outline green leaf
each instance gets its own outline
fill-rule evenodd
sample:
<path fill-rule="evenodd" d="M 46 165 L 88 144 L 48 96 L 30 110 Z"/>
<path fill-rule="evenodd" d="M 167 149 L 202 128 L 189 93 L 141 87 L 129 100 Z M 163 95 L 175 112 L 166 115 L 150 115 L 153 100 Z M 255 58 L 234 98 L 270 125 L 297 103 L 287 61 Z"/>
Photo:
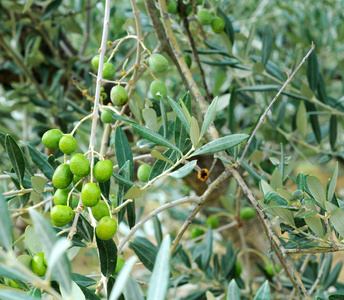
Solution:
<path fill-rule="evenodd" d="M 329 128 L 329 138 L 331 149 L 332 151 L 336 151 L 337 146 L 336 145 L 338 133 L 338 127 L 337 116 L 335 115 L 331 115 L 330 119 Z"/>
<path fill-rule="evenodd" d="M 72 282 L 71 289 L 70 293 L 69 291 L 68 293 L 63 286 L 60 286 L 61 295 L 63 299 L 73 299 L 84 300 L 86 299 L 83 292 L 82 291 L 78 285 L 74 282 Z"/>
<path fill-rule="evenodd" d="M 168 95 L 167 98 L 169 102 L 169 103 L 176 114 L 176 115 L 180 121 L 187 133 L 190 133 L 190 124 L 188 120 L 188 118 L 190 115 L 189 111 L 186 116 L 183 110 L 179 104 L 171 98 Z"/>
<path fill-rule="evenodd" d="M 191 124 L 191 114 L 190 116 L 191 109 L 188 109 L 185 102 L 182 100 L 181 99 L 180 103 L 184 114 L 187 120 L 188 124 Z"/>
<path fill-rule="evenodd" d="M 340 208 L 339 208 L 335 205 L 327 201 L 326 200 L 325 206 L 327 211 L 330 211 L 331 213 L 329 218 L 335 229 L 343 238 L 344 236 L 344 211 Z"/>
<path fill-rule="evenodd" d="M 156 132 L 158 131 L 158 127 L 157 116 L 156 111 L 152 108 L 147 108 L 142 111 L 143 120 L 144 118 L 147 128 L 148 128 L 153 131 Z"/>
<path fill-rule="evenodd" d="M 149 177 L 149 180 L 151 180 L 159 175 L 164 171 L 170 168 L 171 166 L 172 165 L 164 160 L 162 160 L 158 159 L 154 164 Z M 179 157 L 179 152 L 169 149 L 168 149 L 163 153 L 164 157 L 165 157 L 172 162 L 176 162 Z"/>
<path fill-rule="evenodd" d="M 161 300 L 165 299 L 169 283 L 170 265 L 170 256 L 171 240 L 169 235 L 164 238 L 162 243 L 158 252 L 152 274 L 149 283 L 147 295 L 147 300 Z"/>
<path fill-rule="evenodd" d="M 95 279 L 87 277 L 77 273 L 72 273 L 72 280 L 80 286 L 85 287 L 86 287 L 92 286 L 98 283 L 97 282 Z"/>
<path fill-rule="evenodd" d="M 144 300 L 144 297 L 140 286 L 137 281 L 130 276 L 128 281 L 125 287 L 123 292 L 125 299 L 136 300 Z"/>
<path fill-rule="evenodd" d="M 130 243 L 130 247 L 135 253 L 143 264 L 148 270 L 153 271 L 155 259 L 158 251 L 157 252 L 157 247 L 155 246 L 150 242 L 146 239 L 141 237 L 137 237 Z"/>
<path fill-rule="evenodd" d="M 219 16 L 225 21 L 225 27 L 224 31 L 229 38 L 231 42 L 232 46 L 234 43 L 234 36 L 235 38 L 234 30 L 233 26 L 230 20 L 224 12 L 220 9 L 217 10 Z"/>
<path fill-rule="evenodd" d="M 169 159 L 163 155 L 163 154 L 156 150 L 152 150 L 151 152 L 151 156 L 160 160 L 167 162 L 172 165 L 174 165 L 174 163 Z"/>
<path fill-rule="evenodd" d="M 264 28 L 263 36 L 262 41 L 262 63 L 264 67 L 267 63 L 269 59 L 271 53 L 272 47 L 272 32 L 270 27 L 269 24 L 266 24 Z"/>
<path fill-rule="evenodd" d="M 93 227 L 85 217 L 81 214 L 80 213 L 79 218 L 77 224 L 77 234 L 81 239 L 85 239 L 87 242 L 92 243 L 93 241 L 94 232 L 94 228 Z"/>
<path fill-rule="evenodd" d="M 47 259 L 47 263 L 48 267 L 47 269 L 46 276 L 49 278 L 52 274 L 52 272 L 57 264 L 61 261 L 60 260 L 65 254 L 68 249 L 72 247 L 72 243 L 69 239 L 64 237 L 60 237 L 56 242 L 53 247 L 49 256 L 49 259 Z"/>
<path fill-rule="evenodd" d="M 107 111 L 110 113 L 111 113 L 112 117 L 116 120 L 121 121 L 132 124 L 136 124 L 137 123 L 133 121 L 120 115 L 116 114 L 113 110 L 109 109 L 104 109 Z"/>
<path fill-rule="evenodd" d="M 35 0 L 27 0 L 22 11 L 22 15 L 23 14 L 30 8 L 34 1 Z"/>
<path fill-rule="evenodd" d="M 11 135 L 6 135 L 5 142 L 6 150 L 14 170 L 17 175 L 19 183 L 22 188 L 23 185 L 23 181 L 25 170 L 25 164 L 24 155 L 22 151 L 14 139 Z"/>
<path fill-rule="evenodd" d="M 198 123 L 195 117 L 192 116 L 190 130 L 190 134 L 192 145 L 196 148 L 199 142 L 200 136 L 200 131 Z"/>
<path fill-rule="evenodd" d="M 312 216 L 304 218 L 305 221 L 309 228 L 319 237 L 324 238 L 324 232 L 322 222 L 320 218 L 315 215 L 312 215 Z M 313 212 L 317 212 L 317 209 L 313 201 L 305 201 L 305 207 L 309 209 L 312 209 Z"/>
<path fill-rule="evenodd" d="M 181 122 L 179 118 L 176 118 L 174 132 L 174 138 L 176 146 L 185 154 L 191 149 L 191 142 L 189 138 L 189 134 L 190 130 L 186 130 L 184 127 L 183 123 Z M 182 105 L 182 103 L 183 103 L 187 111 L 188 116 L 190 116 L 191 110 L 191 100 L 190 93 L 186 93 L 180 101 Z M 187 119 L 186 123 L 189 124 L 189 122 Z"/>
<path fill-rule="evenodd" d="M 336 184 L 337 186 L 338 170 L 338 162 L 337 162 L 332 175 L 332 178 L 331 178 L 327 193 L 327 201 L 331 201 L 335 192 Z"/>
<path fill-rule="evenodd" d="M 166 110 L 165 100 L 164 97 L 160 96 L 160 106 L 161 116 L 163 123 L 163 135 L 166 139 L 167 138 L 168 126 L 168 120 Z"/>
<path fill-rule="evenodd" d="M 324 188 L 322 185 L 322 184 L 318 178 L 314 176 L 309 176 L 308 175 L 307 180 L 308 187 L 314 199 L 324 206 L 325 206 L 326 198 L 326 196 Z"/>
<path fill-rule="evenodd" d="M 30 212 L 31 219 L 33 222 L 34 228 L 36 233 L 40 239 L 42 245 L 48 262 L 51 260 L 51 256 L 53 253 L 53 249 L 58 239 L 55 232 L 52 228 L 47 222 L 39 213 L 32 209 Z M 65 253 L 59 260 L 59 262 L 53 270 L 53 278 L 62 286 L 63 286 L 67 294 L 70 295 L 72 290 L 71 272 L 70 267 L 70 263 Z"/>
<path fill-rule="evenodd" d="M 191 173 L 197 163 L 197 160 L 193 160 L 185 165 L 179 169 L 169 174 L 168 175 L 172 177 L 180 179 L 185 177 Z"/>
<path fill-rule="evenodd" d="M 301 101 L 299 105 L 296 117 L 296 128 L 303 138 L 305 138 L 307 133 L 307 113 L 305 105 L 303 101 Z"/>
<path fill-rule="evenodd" d="M 313 51 L 310 55 L 308 59 L 307 68 L 307 76 L 309 87 L 314 93 L 317 89 L 319 77 L 319 67 L 317 55 L 315 51 Z"/>
<path fill-rule="evenodd" d="M 45 179 L 39 176 L 33 176 L 31 179 L 31 183 L 34 190 L 36 192 L 39 194 L 44 192 L 46 181 Z"/>
<path fill-rule="evenodd" d="M 4 198 L 0 189 L 0 241 L 0 245 L 6 250 L 10 250 L 12 247 L 12 226 L 9 212 L 7 207 L 7 203 Z"/>
<path fill-rule="evenodd" d="M 235 280 L 233 278 L 229 284 L 227 291 L 227 295 L 226 300 L 240 300 L 240 292 L 237 284 Z"/>
<path fill-rule="evenodd" d="M 312 128 L 316 139 L 319 145 L 321 142 L 322 137 L 321 135 L 321 131 L 319 123 L 318 117 L 315 113 L 317 112 L 316 108 L 314 104 L 309 102 L 305 102 L 307 111 L 308 113 L 312 113 L 309 116 Z"/>
<path fill-rule="evenodd" d="M 236 95 L 237 95 L 235 87 L 234 86 L 231 90 L 231 94 L 228 107 L 228 111 L 229 127 L 231 133 L 233 134 L 235 131 L 235 117 L 234 113 L 236 101 Z M 202 127 L 203 129 L 203 126 Z"/>
<path fill-rule="evenodd" d="M 122 204 L 124 199 L 124 197 L 130 188 L 135 184 L 128 179 L 130 177 L 130 173 L 131 165 L 129 160 L 128 160 L 119 171 L 118 175 L 114 173 L 111 175 L 116 178 L 116 179 L 119 183 L 117 192 L 116 196 L 118 206 Z M 124 214 L 127 208 L 125 205 L 118 213 L 118 223 L 119 223 L 123 220 Z"/>
<path fill-rule="evenodd" d="M 202 125 L 200 136 L 200 138 L 202 138 L 208 129 L 210 125 L 211 121 L 212 123 L 215 118 L 216 114 L 216 109 L 218 101 L 218 97 L 215 97 L 208 108 L 208 109 L 204 118 L 204 121 Z"/>
<path fill-rule="evenodd" d="M 58 8 L 61 5 L 62 1 L 63 0 L 54 0 L 49 3 L 49 4 L 46 8 L 44 12 L 44 14 L 42 18 L 43 21 L 49 19 Z"/>
<path fill-rule="evenodd" d="M 319 73 L 318 76 L 318 84 L 317 89 L 318 93 L 318 97 L 323 103 L 327 104 L 329 102 L 327 94 L 325 81 L 322 75 L 322 74 Z"/>
<path fill-rule="evenodd" d="M 134 124 L 132 124 L 133 129 L 141 136 L 146 139 L 156 144 L 181 152 L 174 144 L 165 138 L 158 134 L 140 125 Z"/>
<path fill-rule="evenodd" d="M 274 190 L 280 189 L 283 188 L 283 183 L 281 174 L 278 168 L 277 169 L 276 167 L 271 176 L 270 184 Z"/>
<path fill-rule="evenodd" d="M 27 142 L 23 142 L 26 146 L 29 151 L 31 158 L 34 163 L 43 173 L 49 180 L 52 180 L 52 178 L 54 171 L 53 167 L 47 162 L 48 156 L 36 150 L 32 145 Z"/>
<path fill-rule="evenodd" d="M 117 248 L 115 243 L 112 239 L 108 240 L 103 240 L 99 239 L 96 235 L 96 240 L 99 253 L 100 264 L 101 272 L 105 277 L 109 277 L 110 276 L 115 272 L 117 260 Z"/>
<path fill-rule="evenodd" d="M 134 185 L 128 190 L 129 191 L 125 194 L 124 199 L 124 200 L 129 199 L 134 199 L 142 197 L 142 192 L 140 188 Z"/>
<path fill-rule="evenodd" d="M 132 181 L 116 173 L 113 173 L 112 176 L 120 183 L 130 188 L 130 187 L 135 186 L 135 183 Z"/>
<path fill-rule="evenodd" d="M 129 279 L 130 275 L 131 272 L 137 259 L 136 257 L 130 257 L 128 261 L 127 260 L 125 264 L 120 272 L 112 289 L 109 298 L 109 300 L 115 300 L 119 298 Z"/>
<path fill-rule="evenodd" d="M 133 166 L 134 166 L 133 161 L 133 154 L 131 148 L 131 147 L 125 133 L 124 132 L 120 126 L 117 126 L 115 133 L 115 149 L 116 157 L 118 164 L 119 168 L 123 167 L 127 161 L 130 161 L 130 164 L 131 168 L 129 169 L 130 173 L 129 179 L 133 180 L 133 173 L 134 171 Z"/>
<path fill-rule="evenodd" d="M 43 248 L 39 237 L 37 235 L 33 226 L 31 225 L 30 225 L 26 227 L 25 232 L 25 242 L 28 248 L 33 255 L 34 255 L 40 252 L 43 252 Z"/>
<path fill-rule="evenodd" d="M 17 291 L 11 290 L 0 290 L 0 298 L 4 300 L 36 300 L 41 299 L 31 296 L 25 294 L 25 293 Z"/>
<path fill-rule="evenodd" d="M 341 260 L 332 270 L 329 275 L 322 288 L 323 290 L 327 290 L 328 288 L 332 286 L 336 283 L 340 273 L 343 263 Z"/>
<path fill-rule="evenodd" d="M 156 216 L 153 218 L 154 230 L 154 231 L 157 243 L 159 244 L 157 245 L 161 245 L 163 238 L 161 226 L 161 224 L 159 220 L 158 216 Z"/>
<path fill-rule="evenodd" d="M 255 296 L 253 300 L 270 300 L 270 287 L 267 279 L 261 287 L 260 287 Z"/>
<path fill-rule="evenodd" d="M 191 156 L 192 156 L 211 153 L 222 151 L 233 147 L 241 143 L 247 139 L 249 135 L 243 134 L 232 134 L 234 135 L 230 135 L 223 137 L 222 137 L 203 146 L 195 151 Z"/>
<path fill-rule="evenodd" d="M 205 250 L 202 255 L 202 270 L 205 271 L 206 271 L 209 265 L 210 261 L 213 251 L 212 242 L 213 244 L 212 230 L 210 226 L 209 225 L 208 230 L 206 235 L 205 244 Z"/>

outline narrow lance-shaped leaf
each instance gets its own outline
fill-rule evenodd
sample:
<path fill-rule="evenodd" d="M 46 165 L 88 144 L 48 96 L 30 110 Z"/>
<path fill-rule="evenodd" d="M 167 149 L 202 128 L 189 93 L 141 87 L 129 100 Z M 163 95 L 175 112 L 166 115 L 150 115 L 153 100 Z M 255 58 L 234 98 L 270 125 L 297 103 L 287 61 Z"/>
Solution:
<path fill-rule="evenodd" d="M 235 281 L 236 280 L 232 279 L 228 287 L 226 300 L 240 300 L 240 292 L 238 286 Z"/>
<path fill-rule="evenodd" d="M 305 138 L 307 133 L 307 113 L 305 105 L 303 101 L 301 101 L 299 105 L 296 117 L 296 128 L 303 138 Z"/>
<path fill-rule="evenodd" d="M 190 131 L 190 127 L 188 117 L 186 117 L 190 115 L 188 111 L 187 116 L 184 112 L 182 108 L 178 103 L 168 96 L 168 100 L 172 108 L 181 122 L 187 133 L 191 132 Z"/>
<path fill-rule="evenodd" d="M 130 172 L 130 176 L 127 178 L 133 180 L 133 156 L 130 144 L 124 132 L 121 128 L 120 126 L 117 126 L 115 133 L 115 148 L 116 158 L 118 162 L 119 168 L 123 167 L 127 161 L 130 161 L 130 167 L 131 165 Z"/>
<path fill-rule="evenodd" d="M 100 262 L 101 272 L 105 277 L 109 277 L 110 276 L 115 272 L 117 260 L 117 248 L 115 243 L 112 239 L 108 240 L 103 240 L 99 239 L 96 235 L 96 240 L 99 252 L 99 256 Z"/>
<path fill-rule="evenodd" d="M 146 139 L 156 144 L 181 152 L 174 144 L 160 135 L 140 125 L 134 124 L 132 124 L 133 129 L 141 136 Z"/>
<path fill-rule="evenodd" d="M 147 128 L 148 128 L 153 131 L 156 132 L 158 131 L 158 128 L 157 115 L 155 110 L 151 108 L 145 108 L 147 109 L 143 109 L 142 114 L 143 118 L 145 121 Z"/>
<path fill-rule="evenodd" d="M 180 179 L 185 177 L 191 173 L 197 163 L 197 160 L 193 160 L 185 165 L 179 169 L 169 174 L 169 176 Z"/>
<path fill-rule="evenodd" d="M 202 255 L 202 270 L 205 271 L 206 271 L 209 265 L 209 264 L 213 250 L 212 243 L 213 242 L 212 231 L 211 227 L 209 225 L 208 229 L 205 242 L 205 250 Z"/>
<path fill-rule="evenodd" d="M 312 216 L 304 218 L 304 219 L 306 223 L 313 232 L 318 236 L 322 238 L 324 237 L 324 233 L 322 223 L 320 218 L 315 215 L 312 215 Z M 308 201 L 306 201 L 305 204 L 306 208 L 311 209 L 316 212 L 317 212 L 316 206 L 315 206 L 314 202 Z"/>
<path fill-rule="evenodd" d="M 236 101 L 236 89 L 233 87 L 231 91 L 231 94 L 228 107 L 228 114 L 229 124 L 229 128 L 232 134 L 235 132 L 235 117 L 234 113 Z"/>
<path fill-rule="evenodd" d="M 305 102 L 307 111 L 309 113 L 313 113 L 309 115 L 309 116 L 312 128 L 316 139 L 319 145 L 321 143 L 321 139 L 322 139 L 320 127 L 318 119 L 318 116 L 315 114 L 313 114 L 317 111 L 315 106 L 314 104 L 309 102 Z"/>
<path fill-rule="evenodd" d="M 19 182 L 20 186 L 23 186 L 23 181 L 25 170 L 25 164 L 24 155 L 22 151 L 14 139 L 11 135 L 7 135 L 5 139 L 5 144 L 8 155 L 14 170 L 18 177 Z"/>
<path fill-rule="evenodd" d="M 330 217 L 331 218 L 329 218 L 335 229 L 343 238 L 344 236 L 344 211 L 340 208 L 339 208 L 335 205 L 327 201 L 326 200 L 325 207 L 326 205 L 326 210 L 331 212 Z"/>
<path fill-rule="evenodd" d="M 249 135 L 243 134 L 233 134 L 235 135 L 230 135 L 223 137 L 222 137 L 203 146 L 195 151 L 192 155 L 192 156 L 211 153 L 222 151 L 233 147 L 241 143 L 247 139 Z"/>
<path fill-rule="evenodd" d="M 139 258 L 143 264 L 148 270 L 152 271 L 154 267 L 154 263 L 156 258 L 157 252 L 157 247 L 150 242 L 146 239 L 145 238 L 137 237 L 130 243 L 130 247 L 135 253 Z"/>
<path fill-rule="evenodd" d="M 168 124 L 168 120 L 166 110 L 165 100 L 164 97 L 160 96 L 160 105 L 161 115 L 163 123 L 163 127 L 164 137 L 167 138 L 167 134 L 168 128 L 167 129 Z"/>
<path fill-rule="evenodd" d="M 307 66 L 307 76 L 309 87 L 314 93 L 317 89 L 319 77 L 319 67 L 317 55 L 315 50 L 310 55 L 308 59 Z"/>
<path fill-rule="evenodd" d="M 330 181 L 330 182 L 327 194 L 327 201 L 331 201 L 335 192 L 336 184 L 337 186 L 338 170 L 338 162 L 337 162 L 333 172 L 332 177 Z"/>
<path fill-rule="evenodd" d="M 325 206 L 326 196 L 324 188 L 322 184 L 318 178 L 314 176 L 309 176 L 308 178 L 307 176 L 307 181 L 308 187 L 314 199 L 324 206 Z"/>
<path fill-rule="evenodd" d="M 209 127 L 211 122 L 215 119 L 216 113 L 216 109 L 218 101 L 218 97 L 215 97 L 209 107 L 204 118 L 204 122 L 203 122 L 200 135 L 200 138 L 202 138 L 206 132 Z"/>
<path fill-rule="evenodd" d="M 337 145 L 336 147 L 338 132 L 337 128 L 338 128 L 337 116 L 335 115 L 331 115 L 330 119 L 329 128 L 329 138 L 331 149 L 332 151 L 336 151 Z"/>
<path fill-rule="evenodd" d="M 264 30 L 262 42 L 262 63 L 265 68 L 266 63 L 267 63 L 271 53 L 272 47 L 272 32 L 270 27 L 269 24 L 266 24 L 264 28 Z"/>
<path fill-rule="evenodd" d="M 6 250 L 10 250 L 12 246 L 12 232 L 11 227 L 12 229 L 11 221 L 9 213 L 7 206 L 7 203 L 4 198 L 2 194 L 2 191 L 0 189 L 0 216 L 1 214 L 0 221 L 0 245 Z"/>
<path fill-rule="evenodd" d="M 190 132 L 191 141 L 194 147 L 196 148 L 198 143 L 199 143 L 200 135 L 200 131 L 198 123 L 195 117 L 192 117 L 191 121 Z"/>
<path fill-rule="evenodd" d="M 270 298 L 270 287 L 268 282 L 267 279 L 261 287 L 260 287 L 253 300 L 269 300 Z"/>
<path fill-rule="evenodd" d="M 163 155 L 163 154 L 156 150 L 152 150 L 151 152 L 151 156 L 160 160 L 162 160 L 169 163 L 169 164 L 174 165 L 174 163 L 169 159 Z"/>
<path fill-rule="evenodd" d="M 169 283 L 170 265 L 170 253 L 171 241 L 170 236 L 166 236 L 163 241 L 158 252 L 155 263 L 151 278 L 149 283 L 147 295 L 147 300 L 156 300 L 165 299 L 166 294 Z"/>

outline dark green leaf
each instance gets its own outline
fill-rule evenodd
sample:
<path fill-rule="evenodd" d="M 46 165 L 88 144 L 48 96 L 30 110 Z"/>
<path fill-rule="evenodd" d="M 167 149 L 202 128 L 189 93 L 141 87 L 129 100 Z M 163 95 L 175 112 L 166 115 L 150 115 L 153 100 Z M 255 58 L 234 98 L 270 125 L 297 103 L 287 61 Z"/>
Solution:
<path fill-rule="evenodd" d="M 195 151 L 192 155 L 192 156 L 211 153 L 222 151 L 233 147 L 241 143 L 247 139 L 249 135 L 243 134 L 232 134 L 234 135 L 230 135 L 223 137 L 222 137 L 203 146 Z"/>
<path fill-rule="evenodd" d="M 272 32 L 270 27 L 269 24 L 266 24 L 264 28 L 264 31 L 262 41 L 262 63 L 264 68 L 267 63 L 271 53 L 272 47 Z"/>
<path fill-rule="evenodd" d="M 156 144 L 181 152 L 174 144 L 160 135 L 140 125 L 134 124 L 132 124 L 133 129 L 141 136 L 146 139 Z"/>
<path fill-rule="evenodd" d="M 23 181 L 25 170 L 25 164 L 24 155 L 22 151 L 14 139 L 11 135 L 7 135 L 5 139 L 5 144 L 8 155 L 14 170 L 18 177 L 18 179 L 20 186 L 23 186 Z"/>
<path fill-rule="evenodd" d="M 153 271 L 155 261 L 157 254 L 158 251 L 156 246 L 155 246 L 150 242 L 146 239 L 141 237 L 137 237 L 130 243 L 130 247 L 135 253 L 143 264 L 148 270 Z"/>
<path fill-rule="evenodd" d="M 167 131 L 168 121 L 167 117 L 165 101 L 164 97 L 160 96 L 160 105 L 161 115 L 163 123 L 163 135 L 166 139 L 167 137 Z"/>
<path fill-rule="evenodd" d="M 134 182 L 116 173 L 113 173 L 112 176 L 120 183 L 130 188 L 130 187 L 135 186 L 136 186 Z"/>
<path fill-rule="evenodd" d="M 205 250 L 202 255 L 202 270 L 205 271 L 206 271 L 209 265 L 210 260 L 212 255 L 213 249 L 212 245 L 213 241 L 212 234 L 212 230 L 210 226 L 209 225 L 208 230 L 206 235 L 205 244 Z"/>
<path fill-rule="evenodd" d="M 89 300 L 100 300 L 100 298 L 92 291 L 83 286 L 79 285 L 79 287 L 83 293 L 86 299 Z"/>
<path fill-rule="evenodd" d="M 77 235 L 81 238 L 91 243 L 93 241 L 94 231 L 93 227 L 92 226 L 85 217 L 81 214 L 80 213 L 79 218 L 77 224 Z"/>
<path fill-rule="evenodd" d="M 130 161 L 128 160 L 119 171 L 118 176 L 113 173 L 113 176 L 117 179 L 119 183 L 116 198 L 117 196 L 117 204 L 118 206 L 122 204 L 125 196 L 128 191 L 133 184 L 127 185 L 129 184 L 124 184 L 124 183 L 123 179 L 129 182 L 131 166 Z M 119 223 L 123 220 L 124 214 L 126 210 L 126 207 L 123 207 L 118 213 L 118 223 Z"/>
<path fill-rule="evenodd" d="M 313 51 L 310 55 L 308 59 L 307 68 L 307 76 L 309 88 L 314 92 L 316 91 L 318 85 L 319 75 L 319 67 L 317 55 L 315 51 Z"/>
<path fill-rule="evenodd" d="M 159 160 L 159 158 L 154 164 L 150 174 L 149 180 L 151 180 L 159 175 L 164 171 L 171 167 L 170 163 L 167 162 L 163 160 Z M 166 157 L 171 161 L 174 162 L 176 162 L 178 157 L 179 157 L 179 152 L 169 149 L 168 149 L 162 154 Z"/>
<path fill-rule="evenodd" d="M 323 290 L 327 290 L 328 288 L 332 286 L 336 283 L 342 267 L 343 263 L 342 261 L 337 264 L 336 265 L 332 270 L 329 275 L 322 288 Z"/>
<path fill-rule="evenodd" d="M 344 300 L 344 294 L 332 294 L 328 296 L 328 300 Z M 321 298 L 316 298 L 319 299 Z"/>
<path fill-rule="evenodd" d="M 0 222 L 0 245 L 6 250 L 10 250 L 12 247 L 12 226 L 10 217 L 9 212 L 7 207 L 7 203 L 4 198 L 0 189 L 0 217 L 1 215 Z"/>
<path fill-rule="evenodd" d="M 307 176 L 307 181 L 308 187 L 314 199 L 324 206 L 325 205 L 326 197 L 325 190 L 320 181 L 317 177 L 313 176 L 309 176 L 308 178 Z"/>
<path fill-rule="evenodd" d="M 338 173 L 338 162 L 337 162 L 332 175 L 328 188 L 327 195 L 327 201 L 331 201 L 335 192 L 336 187 L 337 183 Z"/>
<path fill-rule="evenodd" d="M 122 168 L 127 161 L 130 161 L 131 166 L 130 171 L 130 176 L 127 178 L 133 180 L 133 156 L 130 144 L 124 132 L 121 128 L 120 126 L 117 126 L 115 133 L 115 146 L 116 160 L 117 158 L 119 168 Z"/>
<path fill-rule="evenodd" d="M 234 31 L 233 26 L 230 20 L 224 12 L 220 9 L 217 10 L 219 16 L 225 21 L 225 28 L 224 30 L 227 35 L 229 38 L 233 46 L 234 42 Z"/>
<path fill-rule="evenodd" d="M 54 170 L 51 165 L 47 162 L 48 156 L 36 150 L 32 145 L 27 142 L 23 142 L 26 146 L 28 150 L 32 160 L 43 173 L 48 179 L 52 180 L 52 175 L 53 177 Z"/>
<path fill-rule="evenodd" d="M 177 170 L 168 175 L 178 179 L 183 178 L 190 174 L 194 168 L 197 163 L 197 160 L 193 160 Z"/>
<path fill-rule="evenodd" d="M 335 115 L 331 115 L 330 119 L 329 130 L 329 139 L 332 151 L 336 151 L 337 146 L 336 145 L 338 133 L 337 129 L 338 125 L 337 127 L 338 122 L 337 121 L 337 116 Z"/>
<path fill-rule="evenodd" d="M 235 131 L 235 117 L 234 113 L 236 101 L 236 90 L 234 86 L 231 90 L 231 94 L 228 107 L 228 111 L 229 127 L 231 133 L 233 134 Z"/>
<path fill-rule="evenodd" d="M 190 125 L 180 105 L 175 101 L 171 98 L 168 95 L 168 100 L 171 106 L 187 133 L 190 133 Z"/>
<path fill-rule="evenodd" d="M 154 228 L 154 232 L 155 234 L 156 240 L 159 246 L 161 244 L 163 235 L 162 234 L 161 224 L 158 217 L 156 215 L 153 219 Z"/>
<path fill-rule="evenodd" d="M 314 104 L 309 102 L 305 102 L 307 111 L 308 113 L 312 113 L 309 116 L 312 128 L 315 136 L 318 143 L 319 144 L 321 143 L 321 139 L 322 139 L 320 127 L 317 114 L 312 114 L 317 111 L 315 106 Z"/>
<path fill-rule="evenodd" d="M 216 109 L 218 101 L 218 97 L 215 97 L 208 108 L 206 114 L 204 118 L 204 121 L 202 125 L 200 136 L 200 138 L 202 138 L 208 129 L 210 125 L 211 121 L 212 123 L 215 118 L 216 114 Z"/>
<path fill-rule="evenodd" d="M 72 280 L 80 286 L 84 287 L 88 287 L 97 284 L 97 281 L 92 278 L 87 277 L 80 274 L 74 273 L 72 273 Z"/>
<path fill-rule="evenodd" d="M 53 0 L 53 1 L 49 3 L 49 4 L 46 8 L 43 15 L 42 20 L 46 20 L 49 19 L 58 8 L 61 5 L 62 1 L 63 0 Z"/>
<path fill-rule="evenodd" d="M 326 89 L 326 85 L 323 76 L 319 73 L 319 78 L 317 89 L 318 93 L 318 97 L 322 102 L 326 104 L 328 103 L 328 99 Z"/>
<path fill-rule="evenodd" d="M 98 248 L 99 254 L 101 272 L 105 277 L 109 277 L 110 276 L 115 272 L 117 260 L 117 248 L 115 243 L 112 239 L 108 240 L 103 240 L 99 239 L 96 235 L 96 240 Z"/>
<path fill-rule="evenodd" d="M 184 127 L 183 123 L 181 122 L 179 118 L 177 118 L 175 124 L 174 133 L 175 143 L 178 148 L 182 150 L 183 154 L 186 154 L 191 148 L 191 140 L 187 138 L 189 138 L 189 130 L 187 131 Z M 186 108 L 189 114 L 191 114 L 191 98 L 190 93 L 186 93 L 183 97 L 181 101 L 182 102 L 184 103 L 184 107 Z"/>
<path fill-rule="evenodd" d="M 282 81 L 285 81 L 286 76 L 284 74 L 278 66 L 274 63 L 270 61 L 269 60 L 265 66 L 267 73 L 277 78 Z M 256 56 L 252 55 L 251 57 L 254 62 L 262 62 L 261 57 Z"/>

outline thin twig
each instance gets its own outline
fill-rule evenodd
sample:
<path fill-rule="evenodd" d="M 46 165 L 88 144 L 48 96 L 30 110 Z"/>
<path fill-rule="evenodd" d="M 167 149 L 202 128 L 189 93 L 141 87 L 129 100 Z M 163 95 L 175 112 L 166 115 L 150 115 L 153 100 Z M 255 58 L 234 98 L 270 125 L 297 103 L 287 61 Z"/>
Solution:
<path fill-rule="evenodd" d="M 309 292 L 310 296 L 313 293 L 319 283 L 321 278 L 323 274 L 324 269 L 328 258 L 328 254 L 327 256 L 326 253 L 322 263 L 321 267 L 318 273 L 317 279 L 316 280 L 310 289 Z"/>
<path fill-rule="evenodd" d="M 271 108 L 287 85 L 291 82 L 294 76 L 301 67 L 305 62 L 315 48 L 315 46 L 313 42 L 311 48 L 294 71 L 288 78 L 276 95 L 270 103 L 260 118 L 250 137 L 238 162 L 237 163 L 238 166 L 240 166 L 244 157 L 245 157 L 247 151 L 257 131 L 260 127 Z"/>

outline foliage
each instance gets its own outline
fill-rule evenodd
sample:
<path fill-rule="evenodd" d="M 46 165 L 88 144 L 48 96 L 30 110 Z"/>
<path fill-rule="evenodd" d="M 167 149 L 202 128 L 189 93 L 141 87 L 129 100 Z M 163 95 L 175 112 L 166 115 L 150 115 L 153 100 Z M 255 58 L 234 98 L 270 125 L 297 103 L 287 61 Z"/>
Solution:
<path fill-rule="evenodd" d="M 216 299 L 285 299 L 286 295 L 291 299 L 338 299 L 344 296 L 344 285 L 339 282 L 343 261 L 334 262 L 337 252 L 344 250 L 344 204 L 339 193 L 343 156 L 341 128 L 344 111 L 342 91 L 343 65 L 340 42 L 344 34 L 342 1 L 263 1 L 257 6 L 256 1 L 151 1 L 91 0 L 11 1 L 3 0 L 0 4 L 0 146 L 3 150 L 0 154 L 0 215 L 0 299 L 44 299 L 49 295 L 57 299 Z M 50 211 L 55 207 L 54 197 L 61 168 L 68 168 L 67 203 L 74 211 L 72 221 L 67 224 L 51 220 Z M 81 190 L 90 182 L 101 192 L 101 198 L 106 205 L 104 218 L 114 218 L 117 227 L 102 235 L 97 234 L 96 204 L 100 201 L 98 194 L 86 208 L 81 198 Z M 61 130 L 74 144 L 66 149 L 46 149 L 42 143 L 43 134 L 53 128 Z M 248 248 L 250 226 L 258 226 L 260 222 L 272 251 Z M 44 252 L 45 276 L 32 271 L 32 258 Z M 88 260 L 87 254 L 96 262 L 91 271 L 78 268 L 78 259 Z M 256 209 L 251 218 L 239 218 L 242 207 Z M 320 165 L 322 172 L 308 172 L 304 162 Z M 98 161 L 105 161 L 111 171 L 104 174 L 96 166 Z M 238 242 L 227 238 L 225 229 L 238 232 Z M 116 271 L 117 257 L 123 257 L 126 261 L 120 272 Z M 75 147 L 82 164 L 70 159 Z M 332 176 L 326 183 L 322 173 L 331 170 Z M 213 20 L 220 21 L 220 29 L 214 29 Z M 138 176 L 139 165 L 148 167 Z M 211 225 L 201 212 L 213 218 Z M 86 165 L 87 173 L 78 172 Z M 209 203 L 213 197 L 222 201 Z M 160 83 L 153 89 L 152 82 Z"/>

